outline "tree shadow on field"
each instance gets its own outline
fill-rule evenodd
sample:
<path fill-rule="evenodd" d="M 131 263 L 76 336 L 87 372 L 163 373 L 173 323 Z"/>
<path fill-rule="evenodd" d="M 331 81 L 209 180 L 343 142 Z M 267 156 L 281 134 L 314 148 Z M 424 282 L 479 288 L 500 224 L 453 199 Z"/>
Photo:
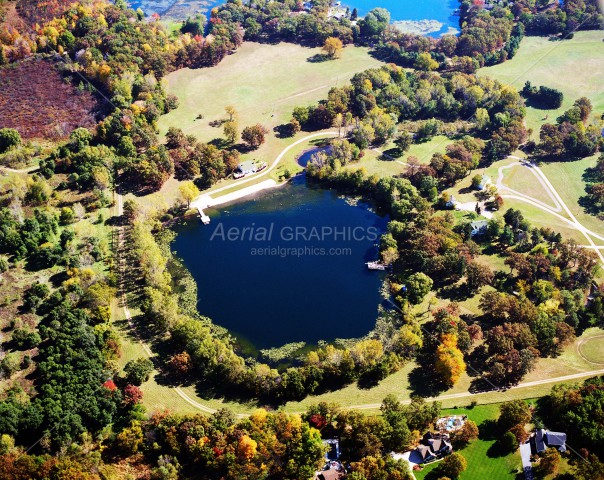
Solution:
<path fill-rule="evenodd" d="M 447 390 L 447 387 L 437 378 L 430 362 L 423 363 L 421 359 L 418 359 L 419 366 L 413 369 L 408 376 L 410 387 L 413 395 L 415 395 L 426 398 L 436 396 Z"/>
<path fill-rule="evenodd" d="M 426 480 L 437 480 L 444 477 L 443 476 L 442 467 L 439 465 L 427 474 L 424 478 Z"/>
<path fill-rule="evenodd" d="M 466 300 L 474 296 L 474 293 L 470 290 L 465 282 L 464 283 L 445 286 L 440 291 L 439 296 L 444 299 L 449 299 L 447 300 L 458 302 Z"/>
<path fill-rule="evenodd" d="M 496 420 L 492 419 L 488 419 L 481 422 L 478 428 L 479 432 L 478 439 L 485 441 L 496 440 L 501 436 L 502 432 L 498 425 Z"/>
<path fill-rule="evenodd" d="M 239 143 L 232 146 L 232 149 L 237 151 L 242 154 L 249 153 L 255 150 L 259 147 L 254 147 L 244 143 Z"/>
<path fill-rule="evenodd" d="M 497 391 L 498 389 L 492 385 L 489 381 L 482 376 L 478 376 L 472 380 L 469 389 L 469 393 L 483 393 L 488 392 Z M 472 362 L 475 363 L 477 362 Z"/>
<path fill-rule="evenodd" d="M 215 138 L 208 142 L 209 145 L 212 145 L 219 149 L 227 149 L 231 144 L 229 141 L 223 138 Z"/>
<path fill-rule="evenodd" d="M 397 147 L 394 147 L 387 150 L 383 151 L 379 157 L 378 156 L 378 160 L 382 161 L 386 161 L 390 162 L 402 157 L 404 153 L 401 149 Z"/>
<path fill-rule="evenodd" d="M 312 56 L 307 58 L 307 62 L 312 63 L 322 63 L 328 61 L 332 60 L 331 59 L 330 57 L 324 54 L 316 54 Z"/>
<path fill-rule="evenodd" d="M 284 123 L 286 124 L 281 124 L 274 127 L 273 130 L 274 133 L 277 138 L 290 138 L 294 136 L 294 135 L 289 125 L 290 124 Z"/>

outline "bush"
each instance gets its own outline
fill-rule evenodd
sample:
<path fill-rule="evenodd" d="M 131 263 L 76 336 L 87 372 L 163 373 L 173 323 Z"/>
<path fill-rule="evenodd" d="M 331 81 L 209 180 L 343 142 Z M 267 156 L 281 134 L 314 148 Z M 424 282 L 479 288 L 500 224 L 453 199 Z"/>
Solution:
<path fill-rule="evenodd" d="M 49 294 L 49 287 L 45 284 L 36 283 L 29 289 L 25 292 L 24 297 L 24 302 L 23 306 L 26 311 L 29 310 L 29 311 L 33 310 L 39 306 L 42 302 Z"/>
<path fill-rule="evenodd" d="M 19 350 L 28 350 L 35 347 L 39 345 L 41 341 L 41 337 L 37 332 L 19 328 L 13 331 L 12 340 L 15 346 Z"/>
<path fill-rule="evenodd" d="M 16 353 L 8 353 L 0 363 L 0 370 L 9 378 L 21 369 L 21 361 L 20 356 Z"/>
<path fill-rule="evenodd" d="M 21 138 L 19 133 L 17 130 L 10 128 L 2 128 L 0 131 L 0 153 L 3 153 L 9 149 L 13 147 L 21 144 Z"/>
<path fill-rule="evenodd" d="M 515 435 L 512 432 L 508 431 L 502 437 L 499 442 L 502 450 L 507 453 L 515 452 L 519 447 L 519 445 Z"/>
<path fill-rule="evenodd" d="M 139 386 L 148 380 L 154 368 L 153 364 L 150 359 L 143 358 L 130 361 L 125 365 L 124 370 L 126 381 L 132 385 Z"/>

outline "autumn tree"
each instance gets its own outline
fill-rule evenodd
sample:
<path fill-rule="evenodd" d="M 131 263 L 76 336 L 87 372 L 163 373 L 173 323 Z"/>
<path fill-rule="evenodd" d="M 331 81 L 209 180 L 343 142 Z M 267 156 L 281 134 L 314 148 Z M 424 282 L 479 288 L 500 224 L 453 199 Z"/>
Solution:
<path fill-rule="evenodd" d="M 179 196 L 181 201 L 187 205 L 187 207 L 190 207 L 191 202 L 200 195 L 200 191 L 193 181 L 186 181 L 181 183 L 179 187 Z"/>
<path fill-rule="evenodd" d="M 450 455 L 446 457 L 441 463 L 439 467 L 439 472 L 453 479 L 457 478 L 466 470 L 467 466 L 467 461 L 459 452 L 455 452 Z"/>
<path fill-rule="evenodd" d="M 343 43 L 339 38 L 335 37 L 328 37 L 325 41 L 324 45 L 322 49 L 325 54 L 331 58 L 339 58 L 343 47 Z"/>
<path fill-rule="evenodd" d="M 561 460 L 561 456 L 557 449 L 553 448 L 549 448 L 542 454 L 538 465 L 536 469 L 539 474 L 544 477 L 548 475 L 554 476 L 557 474 L 560 464 Z"/>
<path fill-rule="evenodd" d="M 137 218 L 140 213 L 140 207 L 133 199 L 129 199 L 124 202 L 123 207 L 123 214 L 126 219 L 131 222 Z"/>
<path fill-rule="evenodd" d="M 128 385 L 124 386 L 123 395 L 123 403 L 128 406 L 132 406 L 141 402 L 143 397 L 143 394 L 140 388 L 134 385 Z"/>
<path fill-rule="evenodd" d="M 432 71 L 438 69 L 439 65 L 437 61 L 433 59 L 429 52 L 421 52 L 418 56 L 414 64 L 414 67 L 419 70 L 426 71 Z"/>
<path fill-rule="evenodd" d="M 288 124 L 286 126 L 287 132 L 290 136 L 294 136 L 295 135 L 301 131 L 301 126 L 299 121 L 294 118 L 292 118 Z"/>
<path fill-rule="evenodd" d="M 234 106 L 233 105 L 229 105 L 225 107 L 225 110 L 228 116 L 229 116 L 228 121 L 228 122 L 232 122 L 236 119 L 237 115 L 237 112 Z"/>
<path fill-rule="evenodd" d="M 265 142 L 265 135 L 269 132 L 266 128 L 259 124 L 256 125 L 245 127 L 242 133 L 242 138 L 250 147 L 254 149 L 258 147 Z"/>
<path fill-rule="evenodd" d="M 488 285 L 493 281 L 494 275 L 490 268 L 486 265 L 471 260 L 466 267 L 466 282 L 469 290 L 475 292 L 483 286 Z"/>
<path fill-rule="evenodd" d="M 186 352 L 182 352 L 172 356 L 168 362 L 169 367 L 172 372 L 178 375 L 183 376 L 187 375 L 191 370 L 192 366 L 191 359 L 190 355 Z"/>
<path fill-rule="evenodd" d="M 457 430 L 453 432 L 452 437 L 452 441 L 457 449 L 458 448 L 471 442 L 477 439 L 479 434 L 479 431 L 476 423 L 471 420 L 467 419 L 463 425 Z"/>
<path fill-rule="evenodd" d="M 237 139 L 239 134 L 238 127 L 236 120 L 230 120 L 224 124 L 223 128 L 224 134 L 229 143 L 234 144 Z"/>
<path fill-rule="evenodd" d="M 500 407 L 500 415 L 498 421 L 498 425 L 503 431 L 507 431 L 516 425 L 524 425 L 531 420 L 532 415 L 528 405 L 524 400 L 513 400 L 502 403 Z"/>
<path fill-rule="evenodd" d="M 128 454 L 135 454 L 139 449 L 143 442 L 143 432 L 139 421 L 135 420 L 131 422 L 130 426 L 123 429 L 116 437 L 116 442 L 121 452 Z"/>
<path fill-rule="evenodd" d="M 441 378 L 444 383 L 449 386 L 453 386 L 459 379 L 461 375 L 466 369 L 463 354 L 457 346 L 457 337 L 453 334 L 446 334 L 441 336 L 441 342 L 436 351 L 436 356 L 434 368 Z"/>

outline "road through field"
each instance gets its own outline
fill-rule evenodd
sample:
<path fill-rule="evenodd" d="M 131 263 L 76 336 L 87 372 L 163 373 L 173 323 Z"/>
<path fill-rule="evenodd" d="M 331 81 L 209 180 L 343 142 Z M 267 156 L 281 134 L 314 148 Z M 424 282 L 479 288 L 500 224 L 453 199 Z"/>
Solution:
<path fill-rule="evenodd" d="M 574 229 L 582 233 L 588 241 L 588 247 L 594 250 L 598 256 L 602 264 L 604 264 L 604 257 L 600 251 L 600 247 L 594 243 L 593 238 L 604 242 L 604 237 L 584 227 L 576 218 L 542 170 L 535 164 L 515 156 L 509 157 L 520 161 L 499 168 L 499 177 L 497 180 L 497 186 L 500 190 L 512 192 L 509 194 L 502 193 L 503 198 L 512 198 L 529 203 L 565 221 Z M 503 169 L 518 166 L 531 169 L 556 205 L 555 207 L 550 207 L 539 200 L 530 196 L 514 190 L 503 184 Z M 569 218 L 559 214 L 562 210 Z"/>
<path fill-rule="evenodd" d="M 201 195 L 191 202 L 191 208 L 194 208 L 198 204 L 203 204 L 203 197 L 211 196 L 221 192 L 247 184 L 267 175 L 276 168 L 279 163 L 288 152 L 297 145 L 318 137 L 333 136 L 338 136 L 340 132 L 332 131 L 327 131 L 309 135 L 300 139 L 283 149 L 270 166 L 260 172 L 248 175 L 243 179 L 237 181 L 237 182 L 217 188 L 204 191 Z"/>

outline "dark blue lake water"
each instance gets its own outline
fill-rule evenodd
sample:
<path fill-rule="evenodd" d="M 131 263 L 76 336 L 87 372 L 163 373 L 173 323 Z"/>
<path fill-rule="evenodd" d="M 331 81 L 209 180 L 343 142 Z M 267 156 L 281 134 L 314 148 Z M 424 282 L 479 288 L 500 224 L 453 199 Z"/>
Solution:
<path fill-rule="evenodd" d="M 341 3 L 352 8 L 357 7 L 360 16 L 364 15 L 373 8 L 382 7 L 390 11 L 392 21 L 410 20 L 414 21 L 425 20 L 435 20 L 443 24 L 440 30 L 430 33 L 430 35 L 438 36 L 448 31 L 449 27 L 459 30 L 459 17 L 451 15 L 459 6 L 458 0 L 345 0 Z M 129 3 L 132 8 L 141 8 L 148 16 L 156 12 L 162 16 L 167 15 L 176 19 L 181 20 L 194 13 L 203 13 L 209 16 L 210 9 L 225 2 L 221 0 L 136 0 Z"/>
<path fill-rule="evenodd" d="M 331 191 L 307 186 L 304 176 L 298 176 L 287 185 L 232 204 L 206 210 L 212 222 L 204 227 L 197 218 L 178 226 L 173 248 L 197 281 L 200 313 L 227 328 L 245 344 L 260 348 L 274 347 L 298 340 L 313 344 L 322 339 L 361 337 L 374 327 L 381 296 L 379 291 L 383 274 L 366 269 L 365 262 L 377 259 L 377 243 L 387 224 L 387 218 L 376 215 L 366 203 L 354 204 Z"/>

